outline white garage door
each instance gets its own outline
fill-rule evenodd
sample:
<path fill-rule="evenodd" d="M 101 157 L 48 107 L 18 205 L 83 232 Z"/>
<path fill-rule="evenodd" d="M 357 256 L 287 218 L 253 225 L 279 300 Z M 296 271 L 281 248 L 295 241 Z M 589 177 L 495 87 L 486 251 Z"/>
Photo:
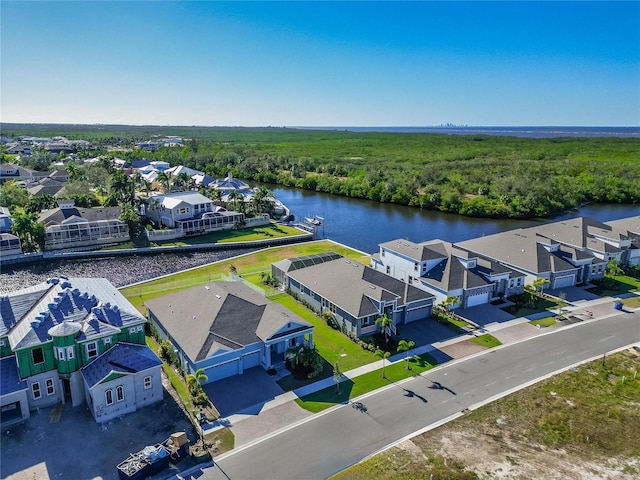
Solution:
<path fill-rule="evenodd" d="M 234 359 L 234 360 L 210 367 L 205 369 L 205 373 L 208 378 L 207 384 L 208 383 L 232 376 L 238 374 L 238 365 L 239 359 Z"/>
<path fill-rule="evenodd" d="M 243 368 L 246 369 L 260 365 L 260 350 L 256 350 L 243 355 L 242 360 L 243 358 Z"/>
<path fill-rule="evenodd" d="M 553 289 L 557 289 L 569 287 L 573 286 L 575 283 L 575 276 L 566 276 L 568 277 L 564 277 L 556 278 L 554 281 Z"/>
<path fill-rule="evenodd" d="M 467 298 L 467 308 L 479 305 L 488 303 L 489 301 L 489 294 L 488 292 L 483 294 L 478 295 L 474 295 Z"/>
<path fill-rule="evenodd" d="M 418 308 L 407 311 L 405 317 L 405 323 L 409 323 L 411 322 L 428 318 L 431 314 L 431 309 L 428 305 L 424 307 Z"/>

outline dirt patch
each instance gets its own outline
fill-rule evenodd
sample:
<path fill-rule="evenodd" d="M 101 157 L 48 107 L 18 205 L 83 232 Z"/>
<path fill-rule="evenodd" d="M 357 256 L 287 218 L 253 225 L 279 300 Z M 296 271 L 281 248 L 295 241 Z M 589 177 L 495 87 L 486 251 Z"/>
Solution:
<path fill-rule="evenodd" d="M 479 352 L 486 350 L 486 347 L 477 344 L 470 340 L 466 340 L 458 342 L 449 345 L 443 346 L 438 349 L 455 359 L 464 357 Z"/>
<path fill-rule="evenodd" d="M 466 469 L 474 471 L 481 479 L 505 479 L 528 480 L 532 478 L 557 479 L 609 479 L 632 480 L 637 479 L 640 472 L 638 459 L 621 460 L 608 458 L 591 459 L 577 458 L 575 452 L 568 452 L 564 450 L 552 449 L 536 443 L 531 443 L 524 437 L 515 436 L 508 431 L 509 425 L 500 426 L 485 432 L 445 427 L 425 434 L 413 439 L 411 448 L 403 444 L 398 447 L 415 453 L 416 446 L 422 455 L 427 452 L 429 456 L 440 455 L 444 458 L 464 463 Z"/>

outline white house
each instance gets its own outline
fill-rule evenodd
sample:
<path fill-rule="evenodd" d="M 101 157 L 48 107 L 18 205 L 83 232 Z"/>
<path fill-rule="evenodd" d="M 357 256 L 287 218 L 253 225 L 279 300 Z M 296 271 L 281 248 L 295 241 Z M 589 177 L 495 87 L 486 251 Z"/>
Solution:
<path fill-rule="evenodd" d="M 524 287 L 524 274 L 508 268 L 494 261 L 454 246 L 450 243 L 437 239 L 417 244 L 402 238 L 378 245 L 380 249 L 378 254 L 372 256 L 371 267 L 402 281 L 433 294 L 440 303 L 449 296 L 459 297 L 460 305 L 465 308 L 487 303 L 496 298 L 521 293 Z"/>

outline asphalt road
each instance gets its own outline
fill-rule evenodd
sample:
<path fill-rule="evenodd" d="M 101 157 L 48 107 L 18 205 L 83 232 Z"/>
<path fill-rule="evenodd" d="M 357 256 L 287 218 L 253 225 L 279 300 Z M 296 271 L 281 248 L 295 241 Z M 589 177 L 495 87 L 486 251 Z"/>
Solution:
<path fill-rule="evenodd" d="M 291 479 L 323 479 L 375 452 L 411 434 L 459 413 L 465 409 L 474 407 L 554 373 L 591 358 L 640 342 L 640 311 L 620 315 L 574 326 L 447 365 L 418 377 L 391 385 L 360 400 L 366 408 L 366 412 L 344 405 L 313 417 L 309 420 L 254 444 L 225 454 L 216 459 L 216 467 L 208 469 L 201 478 L 206 480 Z"/>

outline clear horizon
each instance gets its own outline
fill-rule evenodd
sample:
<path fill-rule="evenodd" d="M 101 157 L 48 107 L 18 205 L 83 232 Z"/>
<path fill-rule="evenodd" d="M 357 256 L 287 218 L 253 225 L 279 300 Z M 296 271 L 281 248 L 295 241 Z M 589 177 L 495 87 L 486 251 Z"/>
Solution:
<path fill-rule="evenodd" d="M 434 128 L 448 123 L 473 127 L 630 127 L 640 126 L 640 2 L 243 2 L 85 2 L 27 2 L 6 1 L 0 2 L 2 33 L 1 105 L 3 123 L 113 125 L 326 128 L 335 126 Z"/>

